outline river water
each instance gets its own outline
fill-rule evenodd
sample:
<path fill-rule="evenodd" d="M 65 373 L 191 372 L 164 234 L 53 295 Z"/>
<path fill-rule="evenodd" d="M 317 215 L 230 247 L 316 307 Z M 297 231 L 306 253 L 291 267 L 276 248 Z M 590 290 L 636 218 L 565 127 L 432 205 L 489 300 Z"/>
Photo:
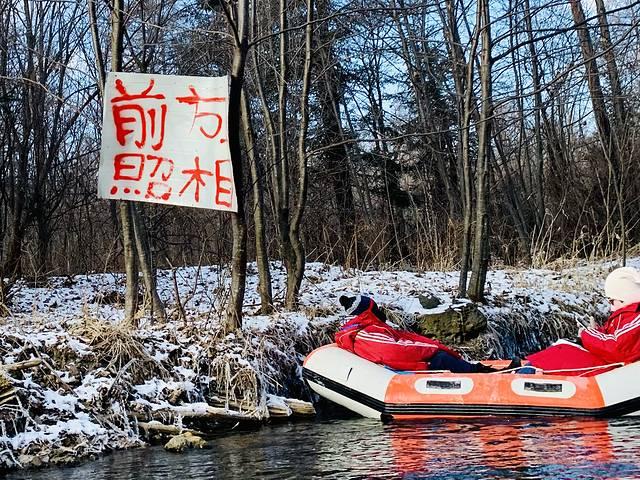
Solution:
<path fill-rule="evenodd" d="M 231 433 L 210 440 L 211 448 L 178 454 L 167 453 L 160 446 L 113 453 L 74 467 L 11 473 L 7 479 L 85 480 L 90 479 L 166 479 L 177 480 L 200 479 L 309 479 L 313 478 L 352 479 L 402 478 L 407 479 L 523 479 L 640 478 L 640 417 L 611 420 L 574 420 L 552 419 L 457 421 L 436 420 L 418 423 L 386 423 L 361 418 L 324 420 L 267 426 L 257 431 Z"/>

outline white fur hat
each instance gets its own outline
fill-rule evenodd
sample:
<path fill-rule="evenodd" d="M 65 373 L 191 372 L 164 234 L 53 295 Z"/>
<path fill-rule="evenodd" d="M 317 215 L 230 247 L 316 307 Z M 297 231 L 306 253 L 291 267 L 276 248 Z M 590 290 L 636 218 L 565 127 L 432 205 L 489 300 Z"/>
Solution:
<path fill-rule="evenodd" d="M 640 302 L 640 271 L 631 267 L 621 267 L 611 272 L 605 280 L 605 294 L 608 298 L 622 301 L 624 306 L 635 303 Z"/>

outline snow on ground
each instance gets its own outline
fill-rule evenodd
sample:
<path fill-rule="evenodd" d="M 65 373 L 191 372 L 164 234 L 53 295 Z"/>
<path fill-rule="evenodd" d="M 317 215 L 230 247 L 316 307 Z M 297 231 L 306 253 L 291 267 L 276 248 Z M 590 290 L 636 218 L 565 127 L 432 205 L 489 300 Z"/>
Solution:
<path fill-rule="evenodd" d="M 167 325 L 158 325 L 143 317 L 139 331 L 127 332 L 118 323 L 123 317 L 124 278 L 121 274 L 103 273 L 44 279 L 36 285 L 22 281 L 13 286 L 9 317 L 0 320 L 0 352 L 4 365 L 39 357 L 44 362 L 38 368 L 13 375 L 15 385 L 19 387 L 19 405 L 0 405 L 0 468 L 41 463 L 64 463 L 73 457 L 142 444 L 132 413 L 141 416 L 185 405 L 204 405 L 225 392 L 228 400 L 252 400 L 254 411 L 265 412 L 268 405 L 280 405 L 282 396 L 302 395 L 299 366 L 305 354 L 323 342 L 329 341 L 337 325 L 344 317 L 338 302 L 339 295 L 370 294 L 380 304 L 409 318 L 432 311 L 421 307 L 419 295 L 435 296 L 443 303 L 435 309 L 443 310 L 456 303 L 458 272 L 358 271 L 317 263 L 308 263 L 300 295 L 301 310 L 287 313 L 282 307 L 287 279 L 282 264 L 272 263 L 272 284 L 276 312 L 270 315 L 257 315 L 260 305 L 255 264 L 249 264 L 242 333 L 220 336 L 218 321 L 228 293 L 229 271 L 218 267 L 190 267 L 158 272 L 159 296 L 166 302 L 170 320 Z M 607 273 L 618 265 L 611 261 L 538 270 L 493 270 L 487 276 L 488 304 L 480 307 L 489 320 L 489 330 L 480 343 L 481 355 L 506 356 L 533 350 L 574 329 L 580 318 L 605 315 L 608 307 L 601 290 Z M 189 318 L 186 326 L 177 316 L 174 274 L 179 298 Z M 640 267 L 640 258 L 633 258 L 627 265 Z M 177 425 L 183 421 L 179 414 L 174 420 Z"/>
<path fill-rule="evenodd" d="M 337 298 L 343 294 L 365 294 L 373 296 L 379 304 L 408 313 L 418 314 L 425 313 L 418 300 L 418 294 L 437 295 L 443 302 L 442 309 L 455 300 L 459 272 L 416 272 L 402 271 L 390 272 L 349 270 L 320 263 L 309 263 L 306 268 L 305 279 L 301 288 L 301 305 L 325 311 L 338 311 Z M 34 317 L 54 317 L 59 320 L 78 318 L 88 314 L 106 320 L 120 320 L 123 316 L 121 305 L 112 303 L 114 298 L 121 299 L 124 294 L 124 276 L 116 273 L 96 274 L 71 277 L 52 277 L 33 287 L 22 281 L 16 285 L 11 307 L 12 317 L 27 319 Z M 605 275 L 617 265 L 613 262 L 602 262 L 567 268 L 548 270 L 495 270 L 488 273 L 486 286 L 490 296 L 529 297 L 548 304 L 552 297 L 559 294 L 580 296 L 601 293 Z M 223 308 L 222 302 L 229 284 L 229 270 L 213 267 L 187 267 L 178 269 L 176 274 L 179 296 L 188 312 L 213 319 Z M 261 322 L 271 322 L 270 317 L 251 317 L 260 307 L 255 264 L 250 264 L 245 301 L 246 324 L 259 329 Z M 158 287 L 161 298 L 169 305 L 175 304 L 172 271 L 158 271 Z M 272 279 L 274 299 L 276 303 L 284 298 L 286 282 L 285 270 L 280 263 L 272 263 Z M 630 266 L 640 266 L 640 257 L 626 262 Z"/>

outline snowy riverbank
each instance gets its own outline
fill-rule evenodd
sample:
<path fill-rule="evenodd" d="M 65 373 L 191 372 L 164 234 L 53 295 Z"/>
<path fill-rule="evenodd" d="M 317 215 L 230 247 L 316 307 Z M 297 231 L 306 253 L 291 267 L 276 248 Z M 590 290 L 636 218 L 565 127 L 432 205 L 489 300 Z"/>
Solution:
<path fill-rule="evenodd" d="M 36 367 L 6 373 L 14 391 L 4 399 L 0 391 L 0 469 L 63 463 L 110 450 L 143 445 L 149 423 L 160 419 L 164 425 L 230 428 L 240 421 L 262 422 L 288 409 L 286 398 L 309 400 L 299 375 L 304 354 L 329 341 L 342 315 L 337 300 L 340 294 L 368 293 L 408 325 L 417 314 L 426 313 L 417 296 L 430 294 L 442 300 L 441 310 L 454 303 L 457 272 L 360 272 L 314 263 L 308 265 L 301 292 L 300 312 L 279 311 L 269 316 L 256 315 L 259 305 L 255 275 L 249 276 L 243 330 L 223 337 L 218 322 L 227 290 L 228 272 L 212 267 L 178 269 L 176 277 L 177 290 L 189 321 L 178 320 L 172 271 L 159 272 L 159 293 L 166 302 L 171 320 L 165 325 L 154 324 L 142 317 L 140 329 L 132 332 L 118 322 L 124 316 L 119 301 L 124 290 L 122 275 L 107 274 L 45 279 L 40 284 L 19 283 L 13 290 L 10 316 L 0 320 L 0 350 L 3 365 L 35 360 Z M 545 270 L 494 270 L 488 276 L 488 304 L 479 308 L 488 319 L 488 330 L 471 347 L 462 349 L 470 358 L 503 357 L 530 352 L 562 336 L 575 334 L 578 319 L 606 315 L 607 307 L 600 288 L 613 263 L 602 263 Z M 281 265 L 273 265 L 274 298 L 283 299 L 285 279 Z M 640 266 L 640 259 L 633 259 L 629 265 Z"/>

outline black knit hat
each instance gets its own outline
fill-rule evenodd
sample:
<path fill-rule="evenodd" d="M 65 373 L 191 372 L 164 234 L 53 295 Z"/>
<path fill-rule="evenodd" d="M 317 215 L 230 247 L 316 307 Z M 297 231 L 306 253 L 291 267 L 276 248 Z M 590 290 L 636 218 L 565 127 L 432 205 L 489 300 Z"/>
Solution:
<path fill-rule="evenodd" d="M 355 296 L 341 296 L 339 299 L 340 304 L 342 305 L 345 310 L 347 314 L 356 316 L 362 313 L 368 309 L 373 300 L 366 296 L 359 295 Z"/>
<path fill-rule="evenodd" d="M 340 304 L 342 305 L 348 315 L 357 316 L 364 312 L 368 309 L 371 308 L 372 313 L 379 319 L 385 323 L 387 319 L 386 316 L 372 298 L 363 295 L 351 296 L 346 296 L 342 295 L 339 299 Z"/>

